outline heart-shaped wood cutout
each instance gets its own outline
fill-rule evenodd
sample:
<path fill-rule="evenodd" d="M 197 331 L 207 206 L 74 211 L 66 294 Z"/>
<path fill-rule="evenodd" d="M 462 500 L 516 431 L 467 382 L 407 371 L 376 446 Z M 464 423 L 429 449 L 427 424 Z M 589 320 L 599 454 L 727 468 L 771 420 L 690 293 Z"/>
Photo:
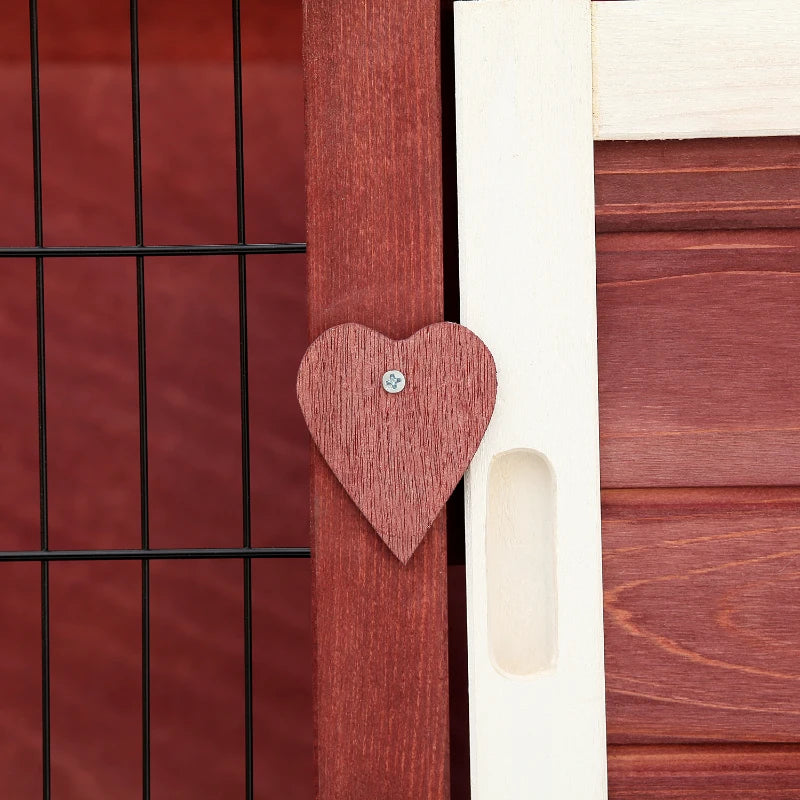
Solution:
<path fill-rule="evenodd" d="M 343 324 L 325 331 L 308 348 L 301 363 L 297 383 L 298 398 L 313 440 L 339 481 L 389 548 L 404 564 L 409 560 L 468 466 L 489 424 L 495 403 L 497 383 L 495 363 L 486 345 L 469 329 L 453 323 L 439 323 L 426 327 L 406 340 L 392 340 L 371 329 L 357 324 Z"/>

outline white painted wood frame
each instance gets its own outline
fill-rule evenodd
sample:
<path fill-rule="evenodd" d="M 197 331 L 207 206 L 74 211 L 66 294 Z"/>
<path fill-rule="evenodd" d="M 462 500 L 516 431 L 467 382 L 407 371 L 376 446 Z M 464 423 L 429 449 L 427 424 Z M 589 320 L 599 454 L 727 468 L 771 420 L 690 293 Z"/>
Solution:
<path fill-rule="evenodd" d="M 599 800 L 606 796 L 597 382 L 590 0 L 481 1 L 455 3 L 456 79 L 461 321 L 482 337 L 494 355 L 498 370 L 498 399 L 492 423 L 466 477 L 466 525 L 472 800 Z"/>
<path fill-rule="evenodd" d="M 656 139 L 800 134 L 800 3 L 795 0 L 638 0 L 634 2 L 592 2 L 594 66 L 594 135 L 596 139 Z"/>
<path fill-rule="evenodd" d="M 472 800 L 595 800 L 606 797 L 598 444 L 592 139 L 651 139 L 800 134 L 800 4 L 795 0 L 655 0 L 591 3 L 587 0 L 482 0 L 455 3 L 455 34 L 461 302 L 461 321 L 478 333 L 491 348 L 498 366 L 498 402 L 493 421 L 465 479 Z"/>

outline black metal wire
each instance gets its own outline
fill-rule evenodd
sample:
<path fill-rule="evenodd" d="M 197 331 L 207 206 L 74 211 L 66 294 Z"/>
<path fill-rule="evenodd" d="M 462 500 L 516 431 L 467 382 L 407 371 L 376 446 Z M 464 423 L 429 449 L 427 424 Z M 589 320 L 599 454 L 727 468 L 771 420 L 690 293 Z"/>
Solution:
<path fill-rule="evenodd" d="M 241 435 L 242 465 L 242 495 L 243 523 L 242 540 L 244 548 L 250 548 L 252 544 L 251 503 L 250 445 L 247 301 L 247 255 L 243 252 L 238 255 L 238 285 L 240 353 Z M 246 245 L 245 185 L 242 58 L 241 15 L 240 0 L 232 0 L 233 72 L 237 219 L 237 241 L 239 245 Z M 249 558 L 243 561 L 243 618 L 244 655 L 245 779 L 245 800 L 254 800 L 253 715 L 252 636 L 252 564 Z"/>
<path fill-rule="evenodd" d="M 0 258 L 30 258 L 34 260 L 37 339 L 38 426 L 40 506 L 40 550 L 25 551 L 0 551 L 0 563 L 40 562 L 41 580 L 42 733 L 43 800 L 51 800 L 50 604 L 49 571 L 50 562 L 142 561 L 142 800 L 151 798 L 150 561 L 160 560 L 243 559 L 244 640 L 245 790 L 247 800 L 254 798 L 252 559 L 302 559 L 311 557 L 307 547 L 252 547 L 247 297 L 247 255 L 305 254 L 306 243 L 246 243 L 241 0 L 232 0 L 233 68 L 237 215 L 237 243 L 222 244 L 182 245 L 145 245 L 141 124 L 141 104 L 138 0 L 130 0 L 130 52 L 133 155 L 133 186 L 135 245 L 110 246 L 48 246 L 44 245 L 38 0 L 29 0 L 34 217 L 34 246 L 0 247 Z M 238 264 L 243 522 L 241 548 L 150 548 L 147 383 L 146 298 L 145 272 L 146 258 L 158 256 L 236 256 Z M 45 327 L 45 283 L 44 264 L 46 258 L 115 258 L 134 258 L 136 270 L 139 411 L 141 548 L 133 549 L 50 550 L 49 537 L 47 450 Z"/>
<path fill-rule="evenodd" d="M 146 551 L 150 547 L 149 524 L 149 490 L 148 459 L 146 331 L 146 308 L 144 255 L 140 253 L 136 255 L 138 381 L 139 397 L 140 492 L 141 548 Z M 134 196 L 134 222 L 136 247 L 144 248 L 143 197 L 141 131 L 141 102 L 139 56 L 139 23 L 138 0 L 130 0 L 130 54 Z M 151 721 L 150 646 L 151 642 L 150 625 L 150 560 L 143 559 L 141 565 L 141 580 L 142 742 L 142 800 L 151 800 Z"/>
<path fill-rule="evenodd" d="M 251 547 L 250 457 L 248 346 L 246 272 L 247 268 L 246 253 L 242 252 L 238 256 L 238 286 L 240 353 L 241 430 L 242 438 L 242 488 L 243 510 L 243 547 Z M 244 166 L 241 34 L 241 26 L 239 0 L 232 0 L 233 16 L 234 101 L 237 217 L 237 236 L 239 245 L 246 245 Z"/>
<path fill-rule="evenodd" d="M 49 562 L 102 561 L 204 560 L 215 559 L 275 559 L 310 558 L 310 549 L 302 547 L 268 547 L 266 548 L 191 548 L 163 549 L 159 548 L 145 549 L 40 550 L 36 551 L 0 551 L 0 563 L 41 562 L 45 565 Z"/>
<path fill-rule="evenodd" d="M 43 552 L 48 550 L 49 543 L 47 456 L 45 316 L 44 289 L 44 260 L 41 254 L 35 260 L 35 281 L 37 336 L 37 388 L 40 498 L 40 546 Z M 33 152 L 34 236 L 36 247 L 42 247 L 44 238 L 43 213 L 39 60 L 38 13 L 37 0 L 29 0 L 32 140 Z M 44 800 L 50 800 L 51 794 L 50 656 L 49 564 L 43 560 L 40 567 L 41 579 L 41 647 L 42 721 L 42 792 Z"/>
<path fill-rule="evenodd" d="M 161 256 L 212 256 L 294 254 L 306 252 L 306 244 L 302 242 L 289 243 L 181 245 L 113 246 L 88 247 L 84 246 L 58 247 L 44 247 L 40 246 L 28 247 L 0 247 L 0 258 L 46 257 L 51 258 L 118 257 Z"/>

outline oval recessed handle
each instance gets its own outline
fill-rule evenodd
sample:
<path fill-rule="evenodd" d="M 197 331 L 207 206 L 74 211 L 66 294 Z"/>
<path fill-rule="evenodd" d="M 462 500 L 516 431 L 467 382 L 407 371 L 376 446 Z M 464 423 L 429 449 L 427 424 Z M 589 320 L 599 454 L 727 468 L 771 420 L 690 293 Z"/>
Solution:
<path fill-rule="evenodd" d="M 554 473 L 547 459 L 534 449 L 515 449 L 495 455 L 490 465 L 488 485 L 486 539 L 488 634 L 491 662 L 500 673 L 513 677 L 529 677 L 553 668 L 557 657 L 556 502 L 556 487 Z"/>

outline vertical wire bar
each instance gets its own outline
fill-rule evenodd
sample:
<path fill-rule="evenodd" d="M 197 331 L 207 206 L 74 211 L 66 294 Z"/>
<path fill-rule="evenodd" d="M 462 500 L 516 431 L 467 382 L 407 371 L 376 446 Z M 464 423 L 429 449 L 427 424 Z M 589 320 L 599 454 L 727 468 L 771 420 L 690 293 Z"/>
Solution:
<path fill-rule="evenodd" d="M 239 254 L 238 259 L 241 395 L 243 519 L 243 542 L 245 547 L 251 547 L 250 470 L 249 401 L 247 305 L 246 280 L 246 254 Z M 237 244 L 246 245 L 243 126 L 242 73 L 241 23 L 240 0 L 232 0 L 233 10 L 234 94 L 236 170 L 237 227 Z"/>
<path fill-rule="evenodd" d="M 146 315 L 144 257 L 137 254 L 136 261 L 138 377 L 139 398 L 141 547 L 146 550 L 150 547 L 149 524 L 148 425 L 147 406 Z M 141 106 L 139 44 L 139 19 L 138 0 L 130 0 L 131 85 L 135 239 L 137 247 L 144 245 L 141 131 Z M 150 563 L 146 559 L 141 562 L 142 705 L 142 800 L 151 800 L 151 744 L 150 623 Z"/>
<path fill-rule="evenodd" d="M 35 284 L 37 331 L 37 386 L 40 504 L 40 549 L 46 551 L 49 547 L 48 485 L 47 470 L 46 378 L 44 277 L 44 259 L 40 256 L 35 259 Z M 37 0 L 29 0 L 30 39 L 33 176 L 35 243 L 39 248 L 44 245 L 43 222 L 41 136 L 38 11 Z M 51 800 L 51 724 L 50 691 L 50 618 L 49 563 L 43 561 L 40 566 L 41 583 L 42 729 L 42 792 L 44 800 Z"/>
<path fill-rule="evenodd" d="M 246 256 L 240 253 L 238 260 L 239 328 L 240 338 L 240 372 L 242 459 L 243 546 L 248 549 L 252 546 L 251 523 L 250 430 L 249 399 L 247 302 L 246 280 L 247 274 Z M 244 164 L 244 142 L 243 119 L 241 9 L 240 0 L 232 0 L 233 63 L 237 218 L 237 244 L 246 244 Z M 246 556 L 243 560 L 244 652 L 245 775 L 245 800 L 253 800 L 254 792 L 252 640 L 252 562 Z"/>

